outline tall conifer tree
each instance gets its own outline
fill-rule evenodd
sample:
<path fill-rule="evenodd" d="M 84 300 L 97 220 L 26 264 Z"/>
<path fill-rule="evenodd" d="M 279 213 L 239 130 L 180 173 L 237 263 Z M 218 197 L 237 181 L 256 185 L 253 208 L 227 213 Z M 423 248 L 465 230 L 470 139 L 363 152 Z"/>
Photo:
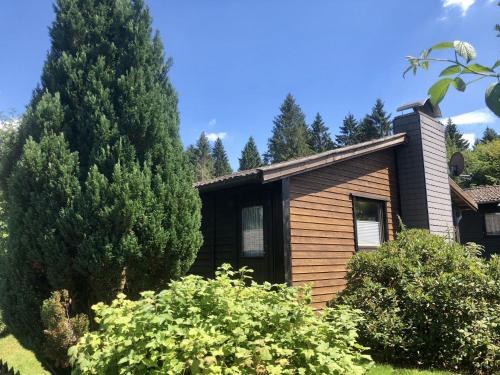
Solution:
<path fill-rule="evenodd" d="M 229 162 L 228 158 L 221 139 L 218 137 L 214 144 L 212 151 L 212 157 L 214 164 L 214 177 L 218 177 L 230 174 L 232 173 L 232 169 Z"/>
<path fill-rule="evenodd" d="M 274 126 L 272 131 L 272 135 L 268 142 L 268 150 L 266 159 L 272 163 L 280 162 L 308 155 L 312 153 L 308 143 L 308 128 L 306 123 L 304 114 L 292 95 L 288 94 L 280 108 L 280 114 L 273 120 Z"/>
<path fill-rule="evenodd" d="M 344 118 L 343 123 L 340 127 L 340 133 L 336 137 L 336 142 L 339 147 L 343 147 L 353 145 L 359 142 L 358 140 L 359 130 L 359 125 L 357 121 L 351 113 L 347 113 L 349 114 Z"/>
<path fill-rule="evenodd" d="M 479 139 L 479 143 L 487 143 L 495 140 L 500 139 L 500 134 L 499 134 L 493 129 L 489 127 L 486 127 L 480 140 Z"/>
<path fill-rule="evenodd" d="M 387 114 L 384 107 L 384 102 L 378 98 L 376 102 L 372 108 L 372 111 L 369 117 L 373 122 L 375 126 L 378 130 L 378 137 L 384 137 L 389 136 L 392 132 L 392 125 L 391 114 Z"/>
<path fill-rule="evenodd" d="M 320 114 L 318 112 L 310 128 L 309 143 L 310 147 L 314 153 L 318 153 L 330 150 L 336 147 L 331 138 L 328 127 L 325 124 Z"/>
<path fill-rule="evenodd" d="M 42 303 L 54 290 L 67 289 L 71 298 L 70 314 L 90 314 L 92 305 L 99 301 L 109 302 L 121 291 L 134 298 L 143 290 L 164 288 L 171 279 L 182 275 L 191 267 L 202 240 L 200 230 L 200 199 L 192 184 L 192 175 L 180 140 L 177 95 L 168 78 L 169 63 L 165 61 L 162 43 L 158 34 L 152 35 L 151 18 L 142 0 L 57 0 L 55 6 L 56 18 L 50 29 L 51 47 L 42 74 L 40 87 L 36 89 L 21 125 L 16 145 L 3 164 L 3 185 L 6 190 L 9 237 L 0 297 L 5 319 L 11 332 L 40 356 L 44 356 L 45 339 L 40 314 Z"/>
<path fill-rule="evenodd" d="M 214 177 L 214 160 L 212 156 L 212 151 L 209 140 L 204 132 L 202 132 L 195 146 L 189 146 L 187 150 L 188 157 L 194 169 L 195 177 L 198 182 L 205 181 L 209 180 Z"/>
<path fill-rule="evenodd" d="M 253 138 L 254 137 L 250 137 L 248 141 L 244 147 L 241 154 L 241 158 L 239 160 L 239 171 L 246 170 L 256 168 L 262 166 L 263 162 L 258 151 L 257 146 Z"/>
<path fill-rule="evenodd" d="M 449 158 L 454 152 L 461 151 L 466 151 L 469 147 L 469 142 L 463 138 L 463 134 L 459 131 L 457 127 L 449 117 L 447 123 L 445 127 L 445 139 Z"/>

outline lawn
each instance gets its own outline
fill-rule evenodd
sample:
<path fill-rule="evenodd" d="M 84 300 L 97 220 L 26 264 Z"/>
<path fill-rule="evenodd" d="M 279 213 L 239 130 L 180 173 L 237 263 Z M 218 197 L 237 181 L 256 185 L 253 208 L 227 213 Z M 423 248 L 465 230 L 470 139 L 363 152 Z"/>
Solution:
<path fill-rule="evenodd" d="M 0 338 L 0 358 L 22 375 L 42 375 L 44 374 L 49 375 L 49 372 L 43 369 L 40 363 L 36 358 L 33 353 L 21 346 L 17 340 L 11 334 Z"/>
<path fill-rule="evenodd" d="M 0 359 L 5 361 L 22 375 L 49 375 L 49 372 L 43 369 L 41 365 L 34 355 L 33 353 L 22 347 L 16 339 L 11 335 L 0 337 Z M 396 369 L 387 365 L 377 365 L 369 371 L 366 375 L 451 375 L 451 373 L 438 371 L 428 371 L 404 369 Z"/>
<path fill-rule="evenodd" d="M 397 369 L 392 367 L 388 365 L 377 365 L 369 371 L 366 375 L 453 375 L 449 372 L 437 371 L 430 371 L 410 369 Z"/>

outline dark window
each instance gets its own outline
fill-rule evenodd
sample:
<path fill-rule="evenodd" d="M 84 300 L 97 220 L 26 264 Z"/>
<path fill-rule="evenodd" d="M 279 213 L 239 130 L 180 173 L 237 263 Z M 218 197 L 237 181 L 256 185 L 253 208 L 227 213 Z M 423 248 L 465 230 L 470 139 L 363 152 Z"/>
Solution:
<path fill-rule="evenodd" d="M 500 235 L 500 212 L 495 212 L 491 213 L 485 213 L 485 221 L 486 235 Z"/>
<path fill-rule="evenodd" d="M 242 222 L 242 255 L 248 257 L 264 256 L 264 237 L 263 218 L 264 210 L 262 205 L 258 206 L 251 206 L 242 208 L 241 218 Z"/>
<path fill-rule="evenodd" d="M 386 240 L 386 231 L 385 208 L 385 202 L 377 200 L 357 197 L 353 197 L 354 211 L 356 238 L 356 246 L 359 251 L 363 251 L 376 249 L 380 244 Z"/>

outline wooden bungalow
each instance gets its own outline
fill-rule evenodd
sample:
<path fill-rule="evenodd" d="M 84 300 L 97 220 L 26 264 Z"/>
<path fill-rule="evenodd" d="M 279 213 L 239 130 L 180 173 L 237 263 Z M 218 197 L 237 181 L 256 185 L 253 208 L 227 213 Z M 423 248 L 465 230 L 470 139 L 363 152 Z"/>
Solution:
<path fill-rule="evenodd" d="M 394 119 L 394 135 L 387 137 L 302 158 L 235 173 L 197 184 L 202 201 L 202 228 L 204 243 L 192 268 L 192 272 L 210 277 L 220 264 L 229 263 L 236 267 L 248 266 L 254 270 L 256 281 L 285 282 L 291 285 L 313 284 L 313 306 L 321 308 L 345 287 L 346 265 L 356 251 L 371 251 L 383 242 L 394 238 L 399 223 L 398 216 L 407 226 L 425 228 L 435 233 L 453 236 L 454 224 L 452 197 L 457 206 L 473 208 L 466 194 L 455 184 L 450 191 L 443 127 L 433 116 L 428 103 L 419 103 L 412 107 L 414 112 Z"/>

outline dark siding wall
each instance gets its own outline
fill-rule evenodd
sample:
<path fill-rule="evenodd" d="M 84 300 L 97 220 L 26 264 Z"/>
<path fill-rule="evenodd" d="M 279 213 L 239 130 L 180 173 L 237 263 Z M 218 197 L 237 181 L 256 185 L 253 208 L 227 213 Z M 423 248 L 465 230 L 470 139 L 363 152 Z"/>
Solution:
<path fill-rule="evenodd" d="M 387 199 L 388 233 L 389 239 L 393 239 L 397 228 L 398 200 L 394 151 L 390 149 L 299 175 L 290 178 L 290 212 L 292 271 L 292 281 L 295 286 L 310 283 L 313 287 L 313 305 L 319 308 L 324 307 L 327 301 L 331 300 L 337 292 L 345 287 L 346 264 L 355 252 L 354 226 L 352 201 L 350 194 L 355 193 L 376 195 Z"/>
<path fill-rule="evenodd" d="M 485 256 L 488 257 L 494 254 L 500 254 L 500 236 L 485 236 L 484 217 L 485 212 L 500 212 L 500 208 L 495 204 L 486 205 L 479 205 L 479 209 L 477 212 L 471 211 L 464 211 L 462 214 L 462 219 L 459 224 L 460 228 L 461 243 L 474 242 L 485 247 Z"/>
<path fill-rule="evenodd" d="M 200 194 L 202 202 L 202 231 L 204 242 L 192 267 L 190 272 L 207 277 L 213 277 L 215 269 L 224 263 L 228 263 L 237 268 L 246 265 L 244 260 L 240 258 L 239 207 L 255 201 L 266 200 L 269 212 L 265 215 L 266 219 L 264 223 L 266 236 L 269 241 L 268 245 L 269 257 L 267 257 L 265 266 L 254 262 L 262 269 L 256 270 L 255 275 L 260 271 L 260 275 L 267 272 L 266 280 L 272 282 L 284 282 L 283 248 L 281 194 L 281 181 L 263 185 L 253 185 Z"/>
<path fill-rule="evenodd" d="M 403 221 L 408 227 L 417 228 L 425 228 L 436 234 L 449 235 L 453 227 L 451 199 L 448 178 L 447 161 L 444 134 L 444 127 L 434 119 L 422 113 L 414 113 L 397 117 L 394 121 L 394 133 L 406 132 L 408 136 L 408 144 L 397 148 L 397 160 L 401 201 L 401 212 Z"/>

